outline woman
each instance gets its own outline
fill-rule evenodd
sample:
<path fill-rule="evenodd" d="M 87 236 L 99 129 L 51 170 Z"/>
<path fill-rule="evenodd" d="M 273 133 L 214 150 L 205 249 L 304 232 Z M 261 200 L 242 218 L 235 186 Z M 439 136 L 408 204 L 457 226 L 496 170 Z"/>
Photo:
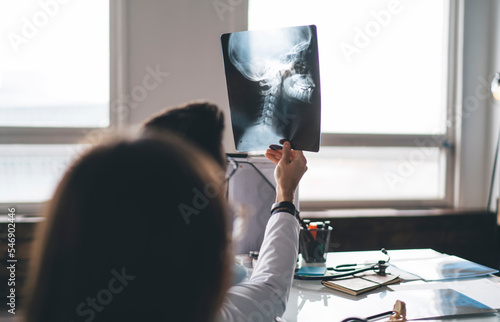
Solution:
<path fill-rule="evenodd" d="M 41 226 L 34 251 L 27 292 L 29 296 L 25 314 L 25 321 L 210 321 L 246 319 L 250 314 L 260 314 L 265 318 L 282 314 L 291 284 L 291 278 L 297 255 L 298 224 L 290 214 L 280 211 L 270 219 L 268 243 L 264 242 L 259 263 L 250 281 L 228 289 L 232 259 L 230 249 L 230 220 L 223 196 L 224 178 L 221 170 L 213 160 L 172 134 L 169 138 L 144 137 L 136 140 L 123 140 L 94 148 L 74 164 L 61 181 L 46 211 L 46 219 Z M 278 197 L 279 201 L 289 201 L 306 167 L 305 160 L 299 150 L 292 154 L 288 144 L 277 167 Z M 263 301 L 268 301 L 273 308 L 262 311 Z M 282 278 L 283 271 L 290 276 Z M 280 234 L 288 234 L 280 240 Z M 280 259 L 272 262 L 279 255 Z"/>

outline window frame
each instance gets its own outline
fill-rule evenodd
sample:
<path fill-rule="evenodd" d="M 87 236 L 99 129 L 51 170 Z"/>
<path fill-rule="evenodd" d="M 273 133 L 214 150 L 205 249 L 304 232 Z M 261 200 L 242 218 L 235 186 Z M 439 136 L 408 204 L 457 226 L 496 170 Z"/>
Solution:
<path fill-rule="evenodd" d="M 448 0 L 448 25 L 444 32 L 448 35 L 447 48 L 446 85 L 447 89 L 446 98 L 446 118 L 447 122 L 446 133 L 438 135 L 372 134 L 321 133 L 321 147 L 409 147 L 419 148 L 416 142 L 426 141 L 428 147 L 437 147 L 444 152 L 446 160 L 445 167 L 444 197 L 440 199 L 419 199 L 397 200 L 392 199 L 380 200 L 341 200 L 319 201 L 309 200 L 300 202 L 300 210 L 309 211 L 343 208 L 449 208 L 457 206 L 458 186 L 458 169 L 459 165 L 458 158 L 460 146 L 461 123 L 460 116 L 460 100 L 462 93 L 462 59 L 463 37 L 463 0 Z"/>
<path fill-rule="evenodd" d="M 126 92 L 127 85 L 126 80 L 126 29 L 127 5 L 125 1 L 117 0 L 109 0 L 110 12 L 110 22 L 109 26 L 110 38 L 109 48 L 110 52 L 110 67 L 109 71 L 110 75 L 110 102 L 108 111 L 110 119 L 110 125 L 107 127 L 10 127 L 0 126 L 0 144 L 39 144 L 43 145 L 60 144 L 69 144 L 86 143 L 84 140 L 87 135 L 95 131 L 104 132 L 122 128 L 127 124 L 127 113 L 123 110 L 127 108 L 118 98 L 123 97 Z M 22 202 L 0 203 L 0 215 L 4 215 L 8 213 L 8 208 L 15 208 L 18 215 L 38 215 L 46 202 L 30 202 Z M 116 108 L 113 108 L 113 102 L 116 102 Z"/>
<path fill-rule="evenodd" d="M 444 198 L 428 200 L 358 200 L 336 201 L 300 201 L 301 209 L 305 211 L 338 208 L 426 208 L 430 207 L 445 208 L 451 208 L 457 205 L 458 175 L 461 125 L 459 110 L 462 87 L 463 10 L 463 0 L 449 0 L 449 23 L 447 32 L 448 36 L 447 93 L 446 101 L 447 109 L 447 119 L 450 125 L 447 129 L 447 133 L 440 135 L 396 135 L 321 133 L 321 147 L 345 146 L 356 147 L 368 146 L 373 147 L 417 147 L 416 142 L 420 140 L 426 140 L 436 147 L 442 148 L 446 156 L 445 193 Z M 116 109 L 112 108 L 113 102 L 121 102 L 117 99 L 124 96 L 127 91 L 127 50 L 127 2 L 116 0 L 110 0 L 110 125 L 106 128 L 70 128 L 0 127 L 0 144 L 72 144 L 80 142 L 91 131 L 102 131 L 125 128 L 127 121 L 126 104 L 117 104 Z M 39 212 L 44 202 L 19 202 L 15 203 L 0 203 L 0 215 L 8 213 L 7 208 L 16 208 L 18 214 L 34 215 Z"/>

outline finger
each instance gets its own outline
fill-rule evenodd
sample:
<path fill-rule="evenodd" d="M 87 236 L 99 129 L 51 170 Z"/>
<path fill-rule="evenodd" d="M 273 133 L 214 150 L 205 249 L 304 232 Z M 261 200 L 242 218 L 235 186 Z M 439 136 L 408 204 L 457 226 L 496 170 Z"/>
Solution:
<path fill-rule="evenodd" d="M 293 161 L 299 162 L 305 165 L 303 166 L 306 168 L 307 168 L 306 163 L 307 165 L 307 160 L 304 155 L 303 152 L 304 151 L 297 150 L 293 150 L 294 154 L 293 157 Z"/>
<path fill-rule="evenodd" d="M 265 154 L 266 158 L 272 162 L 277 165 L 279 163 L 279 159 L 273 154 L 267 151 L 269 151 L 268 149 Z"/>
<path fill-rule="evenodd" d="M 292 150 L 293 152 L 292 157 L 295 159 L 305 159 L 305 157 L 303 153 L 303 151 L 299 150 Z"/>
<path fill-rule="evenodd" d="M 290 160 L 291 151 L 291 147 L 290 142 L 287 141 L 283 143 L 282 156 L 281 160 L 287 160 L 288 163 Z"/>
<path fill-rule="evenodd" d="M 275 159 L 279 162 L 279 161 L 282 157 L 281 153 L 277 153 L 276 151 L 268 149 L 266 152 L 266 156 L 266 157 L 270 158 L 267 155 L 272 156 L 273 160 L 272 158 L 273 163 Z"/>
<path fill-rule="evenodd" d="M 282 151 L 280 150 L 267 149 L 266 152 L 267 153 L 273 154 L 275 157 L 280 158 L 282 157 Z"/>

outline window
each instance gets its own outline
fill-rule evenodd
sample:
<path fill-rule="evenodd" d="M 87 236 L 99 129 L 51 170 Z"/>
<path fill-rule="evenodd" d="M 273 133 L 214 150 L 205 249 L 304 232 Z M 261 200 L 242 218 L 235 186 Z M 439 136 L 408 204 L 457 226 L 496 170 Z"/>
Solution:
<path fill-rule="evenodd" d="M 249 30 L 313 24 L 317 25 L 322 99 L 322 139 L 320 153 L 306 153 L 310 168 L 301 183 L 300 198 L 302 209 L 349 207 L 399 206 L 404 207 L 429 206 L 451 206 L 453 197 L 454 137 L 455 125 L 453 121 L 452 97 L 454 93 L 453 81 L 455 46 L 455 25 L 459 19 L 457 3 L 447 0 L 363 0 L 353 1 L 249 0 Z"/>
<path fill-rule="evenodd" d="M 103 131 L 111 125 L 110 110 L 110 2 L 101 0 L 71 1 L 30 1 L 5 1 L 0 3 L 0 28 L 2 35 L 0 43 L 0 154 L 0 205 L 5 205 L 0 212 L 6 211 L 7 206 L 37 204 L 49 200 L 60 177 L 72 160 L 94 139 L 96 131 Z M 23 206 L 21 211 L 29 213 L 30 206 Z"/>

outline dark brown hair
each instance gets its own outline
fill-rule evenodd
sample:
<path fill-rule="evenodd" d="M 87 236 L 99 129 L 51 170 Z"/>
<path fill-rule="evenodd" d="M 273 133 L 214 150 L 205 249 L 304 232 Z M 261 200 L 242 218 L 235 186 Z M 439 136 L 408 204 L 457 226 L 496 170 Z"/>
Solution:
<path fill-rule="evenodd" d="M 220 306 L 228 283 L 226 279 L 229 274 L 228 247 L 228 233 L 223 189 L 217 189 L 224 180 L 219 167 L 209 158 L 172 134 L 167 138 L 144 137 L 137 140 L 124 140 L 96 147 L 76 162 L 63 178 L 47 210 L 37 238 L 27 289 L 28 303 L 25 312 L 27 321 L 212 321 Z"/>
<path fill-rule="evenodd" d="M 175 132 L 207 152 L 210 155 L 224 168 L 226 167 L 226 159 L 222 152 L 222 139 L 224 127 L 224 115 L 217 105 L 209 102 L 201 101 L 197 102 L 190 102 L 181 106 L 166 108 L 154 115 L 143 123 L 143 131 L 154 130 L 169 130 Z"/>

